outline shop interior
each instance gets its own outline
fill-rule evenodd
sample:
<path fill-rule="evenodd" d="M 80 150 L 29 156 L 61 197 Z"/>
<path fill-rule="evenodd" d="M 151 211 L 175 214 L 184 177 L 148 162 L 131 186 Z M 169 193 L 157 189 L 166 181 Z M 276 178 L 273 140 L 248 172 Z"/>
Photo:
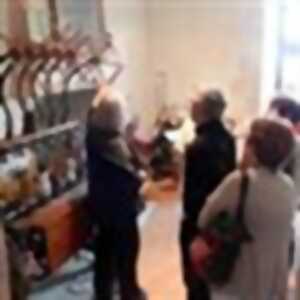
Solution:
<path fill-rule="evenodd" d="M 0 223 L 7 224 L 8 232 L 24 248 L 27 271 L 30 282 L 30 300 L 93 299 L 92 277 L 93 253 L 91 244 L 86 235 L 88 225 L 82 207 L 87 195 L 85 139 L 85 129 L 88 113 L 100 85 L 104 82 L 121 92 L 125 97 L 131 116 L 138 118 L 143 125 L 138 134 L 141 141 L 148 142 L 158 121 L 167 117 L 172 133 L 168 136 L 178 149 L 160 181 L 149 177 L 144 187 L 146 196 L 145 206 L 138 220 L 142 234 L 142 247 L 139 268 L 142 285 L 146 287 L 150 300 L 179 300 L 185 297 L 181 276 L 178 243 L 179 224 L 181 216 L 181 158 L 188 133 L 183 133 L 183 138 L 176 134 L 188 113 L 191 95 L 202 85 L 215 85 L 225 91 L 229 104 L 225 122 L 239 141 L 243 139 L 245 128 L 255 116 L 264 114 L 270 98 L 276 90 L 288 92 L 300 98 L 300 33 L 299 28 L 300 6 L 297 1 L 281 0 L 232 0 L 228 1 L 210 0 L 150 0 L 0 0 L 0 214 Z M 295 286 L 293 275 L 289 283 L 292 296 Z"/>

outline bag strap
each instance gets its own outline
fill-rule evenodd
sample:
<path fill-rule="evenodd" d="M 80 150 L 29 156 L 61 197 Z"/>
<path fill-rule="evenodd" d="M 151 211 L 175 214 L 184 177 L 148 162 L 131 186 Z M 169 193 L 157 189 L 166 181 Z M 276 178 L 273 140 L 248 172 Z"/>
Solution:
<path fill-rule="evenodd" d="M 243 173 L 241 180 L 240 192 L 236 218 L 238 219 L 236 220 L 242 224 L 244 223 L 245 211 L 249 187 L 249 177 L 247 173 Z"/>

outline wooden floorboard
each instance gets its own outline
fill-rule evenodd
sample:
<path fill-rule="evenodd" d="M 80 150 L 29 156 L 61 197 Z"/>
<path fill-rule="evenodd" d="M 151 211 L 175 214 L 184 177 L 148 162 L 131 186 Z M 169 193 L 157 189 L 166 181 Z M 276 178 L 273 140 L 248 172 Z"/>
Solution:
<path fill-rule="evenodd" d="M 180 264 L 180 260 L 178 244 L 179 216 L 179 203 L 169 202 L 165 202 L 159 204 L 152 216 L 151 220 L 144 228 L 142 236 L 142 249 L 139 269 L 142 286 L 146 288 L 149 295 L 149 299 L 158 300 L 180 300 L 184 299 L 184 290 L 181 278 Z"/>

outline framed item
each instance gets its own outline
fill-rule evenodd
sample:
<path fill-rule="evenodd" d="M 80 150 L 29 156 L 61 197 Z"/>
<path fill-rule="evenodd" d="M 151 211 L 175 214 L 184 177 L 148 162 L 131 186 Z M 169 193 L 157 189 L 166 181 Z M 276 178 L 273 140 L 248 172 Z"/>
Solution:
<path fill-rule="evenodd" d="M 80 30 L 84 34 L 90 35 L 95 39 L 101 38 L 101 35 L 105 34 L 106 30 L 105 26 L 102 2 L 102 0 L 84 0 L 86 1 L 78 0 L 66 0 L 62 1 L 56 1 L 57 8 L 58 12 L 59 26 L 61 27 L 69 23 L 75 30 Z"/>
<path fill-rule="evenodd" d="M 27 21 L 29 29 L 29 32 L 31 40 L 38 42 L 42 41 L 49 36 L 50 32 L 50 14 L 49 9 L 48 0 L 27 0 L 27 4 L 26 8 L 27 12 Z"/>
<path fill-rule="evenodd" d="M 298 98 L 300 95 L 299 66 L 300 68 L 300 34 L 298 29 L 298 25 L 300 13 L 300 4 L 297 2 L 282 0 L 279 12 L 279 29 L 280 27 L 278 46 L 277 75 L 276 89 L 291 93 Z"/>

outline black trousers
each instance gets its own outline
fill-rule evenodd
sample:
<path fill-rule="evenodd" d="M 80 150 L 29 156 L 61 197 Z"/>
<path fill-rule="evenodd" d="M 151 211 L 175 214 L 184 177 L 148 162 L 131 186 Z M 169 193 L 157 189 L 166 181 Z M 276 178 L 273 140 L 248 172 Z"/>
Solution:
<path fill-rule="evenodd" d="M 200 280 L 194 273 L 191 267 L 190 257 L 189 253 L 189 249 L 192 242 L 199 232 L 197 226 L 191 221 L 186 219 L 182 221 L 181 228 L 180 236 L 180 240 L 182 263 L 182 269 L 184 282 L 186 286 L 187 292 L 187 300 L 211 300 L 210 292 L 209 288 L 206 282 Z"/>
<path fill-rule="evenodd" d="M 95 268 L 94 285 L 96 297 L 97 300 L 113 300 L 114 285 L 116 281 L 119 284 L 121 300 L 136 300 L 141 298 L 141 291 L 138 284 L 137 275 L 137 263 L 140 245 L 137 222 L 134 220 L 122 226 L 102 224 L 99 225 L 99 233 L 96 242 L 96 257 Z"/>

